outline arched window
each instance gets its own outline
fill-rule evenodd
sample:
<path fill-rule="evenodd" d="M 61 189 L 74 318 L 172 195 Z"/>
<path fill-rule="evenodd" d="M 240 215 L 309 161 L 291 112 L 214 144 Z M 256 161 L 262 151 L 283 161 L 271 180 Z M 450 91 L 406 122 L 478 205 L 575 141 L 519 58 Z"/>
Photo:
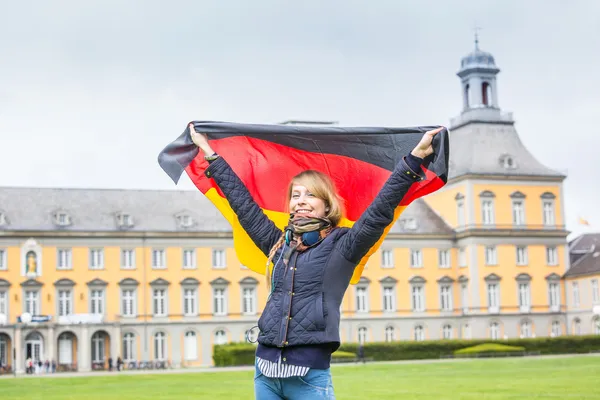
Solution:
<path fill-rule="evenodd" d="M 414 329 L 414 340 L 417 341 L 424 341 L 425 339 L 425 334 L 423 326 L 419 325 L 417 325 Z"/>
<path fill-rule="evenodd" d="M 491 105 L 492 97 L 491 87 L 489 83 L 487 82 L 483 82 L 482 85 L 482 104 L 486 106 L 490 106 Z"/>
<path fill-rule="evenodd" d="M 133 333 L 129 332 L 123 336 L 123 361 L 128 362 L 135 361 L 135 337 Z"/>
<path fill-rule="evenodd" d="M 452 326 L 448 324 L 447 324 L 443 326 L 443 338 L 446 339 L 452 339 L 452 334 L 453 334 L 452 330 Z"/>
<path fill-rule="evenodd" d="M 184 346 L 184 356 L 186 361 L 195 360 L 197 359 L 197 339 L 195 331 L 189 331 L 185 333 Z"/>
<path fill-rule="evenodd" d="M 385 328 L 385 341 L 387 342 L 391 342 L 395 340 L 395 330 L 393 326 L 389 326 Z"/>
<path fill-rule="evenodd" d="M 157 332 L 154 336 L 155 354 L 155 360 L 160 361 L 162 361 L 166 360 L 166 340 L 165 333 L 161 332 Z"/>
<path fill-rule="evenodd" d="M 366 343 L 367 341 L 367 328 L 365 327 L 360 327 L 358 330 L 358 339 L 359 343 Z"/>
<path fill-rule="evenodd" d="M 470 104 L 470 100 L 469 96 L 470 86 L 469 84 L 466 84 L 464 88 L 464 94 L 465 108 L 469 108 Z"/>
<path fill-rule="evenodd" d="M 223 330 L 217 330 L 219 331 L 215 332 L 215 344 L 219 345 L 220 344 L 225 344 L 227 343 L 227 339 L 226 332 Z"/>

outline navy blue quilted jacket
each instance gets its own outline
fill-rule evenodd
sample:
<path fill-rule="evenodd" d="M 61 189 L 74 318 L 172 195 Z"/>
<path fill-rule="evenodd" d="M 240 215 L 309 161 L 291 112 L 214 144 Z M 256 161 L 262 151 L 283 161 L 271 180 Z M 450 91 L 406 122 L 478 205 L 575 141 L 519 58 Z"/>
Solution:
<path fill-rule="evenodd" d="M 320 244 L 301 253 L 293 252 L 287 268 L 280 257 L 282 249 L 274 256 L 273 291 L 258 322 L 259 331 L 258 342 L 267 346 L 285 347 L 312 344 L 330 344 L 334 352 L 339 346 L 340 305 L 356 266 L 367 252 L 381 237 L 385 228 L 392 222 L 395 210 L 411 185 L 424 177 L 414 174 L 403 159 L 398 164 L 378 195 L 352 228 L 336 228 Z M 242 226 L 265 256 L 283 234 L 254 201 L 242 182 L 222 157 L 211 163 L 205 172 L 206 176 L 213 178 L 227 198 Z"/>

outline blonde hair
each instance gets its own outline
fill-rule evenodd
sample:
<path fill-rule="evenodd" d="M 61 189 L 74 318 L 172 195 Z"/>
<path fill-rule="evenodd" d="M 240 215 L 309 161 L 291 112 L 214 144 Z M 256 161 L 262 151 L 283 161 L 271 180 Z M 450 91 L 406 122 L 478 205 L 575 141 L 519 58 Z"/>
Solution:
<path fill-rule="evenodd" d="M 329 219 L 332 227 L 336 227 L 340 222 L 343 216 L 343 209 L 341 199 L 337 193 L 335 186 L 331 178 L 327 175 L 321 172 L 314 170 L 306 170 L 293 177 L 288 187 L 286 199 L 286 208 L 289 213 L 289 204 L 292 194 L 293 185 L 302 185 L 316 197 L 324 201 L 326 208 L 326 213 L 325 217 Z M 269 253 L 266 268 L 266 273 L 267 287 L 271 290 L 271 273 L 269 267 L 275 254 L 282 246 L 285 240 L 285 231 L 280 238 L 272 248 Z"/>

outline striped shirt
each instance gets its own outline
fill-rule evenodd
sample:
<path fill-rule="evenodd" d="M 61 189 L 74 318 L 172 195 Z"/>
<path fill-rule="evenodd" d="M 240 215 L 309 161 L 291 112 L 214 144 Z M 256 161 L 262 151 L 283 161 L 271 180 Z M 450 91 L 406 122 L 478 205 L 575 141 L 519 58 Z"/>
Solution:
<path fill-rule="evenodd" d="M 288 364 L 281 364 L 281 357 L 279 357 L 278 361 L 274 362 L 257 357 L 257 365 L 262 374 L 270 378 L 286 378 L 294 376 L 304 376 L 310 371 L 310 367 L 297 366 Z"/>

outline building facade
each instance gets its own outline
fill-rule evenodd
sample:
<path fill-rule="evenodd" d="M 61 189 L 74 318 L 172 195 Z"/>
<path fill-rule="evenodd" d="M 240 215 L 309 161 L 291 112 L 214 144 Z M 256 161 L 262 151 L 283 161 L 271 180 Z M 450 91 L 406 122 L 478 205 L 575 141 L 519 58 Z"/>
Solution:
<path fill-rule="evenodd" d="M 248 270 L 235 257 L 229 224 L 200 192 L 170 191 L 16 188 L 0 188 L 0 367 L 8 365 L 21 373 L 27 359 L 57 361 L 59 369 L 84 371 L 106 368 L 109 359 L 122 358 L 127 365 L 143 361 L 165 363 L 174 367 L 211 365 L 213 344 L 254 340 L 256 324 L 268 295 L 264 279 Z M 576 280 L 591 279 L 586 285 L 594 288 L 592 275 L 565 275 L 570 263 L 564 223 L 563 184 L 565 176 L 540 164 L 520 141 L 511 115 L 501 112 L 498 103 L 496 75 L 499 71 L 491 54 L 481 51 L 477 45 L 474 51 L 462 59 L 459 75 L 463 97 L 463 111 L 450 124 L 451 161 L 449 183 L 440 191 L 412 203 L 391 230 L 379 251 L 370 260 L 359 283 L 349 288 L 342 304 L 342 342 L 550 336 L 589 332 L 575 327 L 575 321 L 591 321 L 591 314 L 574 315 L 580 310 L 566 299 Z"/>

